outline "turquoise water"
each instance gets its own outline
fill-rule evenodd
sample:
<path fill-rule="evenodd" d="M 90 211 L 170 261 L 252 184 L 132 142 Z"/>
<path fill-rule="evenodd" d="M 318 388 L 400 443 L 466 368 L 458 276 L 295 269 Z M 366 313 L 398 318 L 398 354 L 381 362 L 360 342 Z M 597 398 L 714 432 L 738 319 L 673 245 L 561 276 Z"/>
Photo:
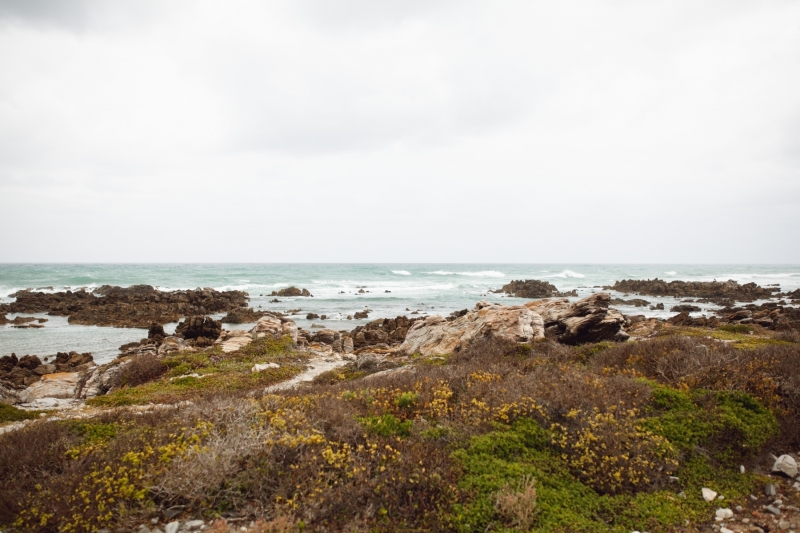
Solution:
<path fill-rule="evenodd" d="M 0 264 L 0 302 L 11 302 L 10 294 L 20 289 L 51 287 L 55 291 L 85 287 L 89 289 L 105 284 L 125 286 L 136 284 L 148 284 L 167 290 L 209 287 L 221 290 L 243 290 L 250 294 L 252 307 L 284 312 L 298 308 L 302 310 L 296 318 L 300 327 L 309 328 L 313 322 L 304 319 L 307 312 L 329 315 L 326 325 L 335 329 L 350 329 L 367 321 L 346 320 L 356 311 L 370 309 L 370 319 L 418 312 L 422 315 L 447 314 L 455 310 L 470 308 L 480 299 L 511 303 L 518 300 L 486 292 L 515 279 L 539 279 L 549 281 L 563 291 L 576 289 L 581 297 L 590 294 L 599 287 L 624 278 L 709 281 L 733 279 L 743 283 L 753 281 L 761 285 L 779 284 L 784 291 L 800 288 L 800 265 L 665 265 L 521 264 Z M 59 351 L 92 351 L 100 361 L 112 359 L 120 345 L 147 336 L 144 330 L 67 325 L 65 317 L 48 317 L 43 329 L 25 330 L 0 327 L 0 356 L 12 353 L 49 355 Z M 269 292 L 291 285 L 309 289 L 314 298 L 281 298 L 279 303 L 270 303 Z M 667 317 L 673 313 L 621 308 L 623 312 Z M 667 308 L 675 303 L 675 299 L 644 297 L 652 302 L 663 301 Z M 359 287 L 369 292 L 358 296 Z"/>

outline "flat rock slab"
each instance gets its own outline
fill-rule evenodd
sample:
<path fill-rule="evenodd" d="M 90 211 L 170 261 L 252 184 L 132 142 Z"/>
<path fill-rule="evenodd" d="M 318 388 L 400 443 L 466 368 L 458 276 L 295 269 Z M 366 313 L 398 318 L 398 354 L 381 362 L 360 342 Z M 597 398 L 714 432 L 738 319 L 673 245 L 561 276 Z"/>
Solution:
<path fill-rule="evenodd" d="M 21 403 L 30 403 L 36 400 L 45 398 L 68 399 L 74 398 L 76 386 L 80 377 L 80 373 L 76 372 L 63 372 L 45 375 L 37 382 L 20 392 L 19 396 Z"/>

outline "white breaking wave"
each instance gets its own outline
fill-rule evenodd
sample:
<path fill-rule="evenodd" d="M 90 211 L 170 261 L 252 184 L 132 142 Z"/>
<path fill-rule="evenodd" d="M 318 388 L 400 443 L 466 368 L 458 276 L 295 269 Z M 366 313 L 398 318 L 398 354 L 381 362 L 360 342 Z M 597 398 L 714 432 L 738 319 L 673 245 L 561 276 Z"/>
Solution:
<path fill-rule="evenodd" d="M 442 275 L 457 275 L 475 277 L 503 277 L 506 275 L 504 273 L 497 271 L 491 271 L 465 272 L 457 272 L 443 271 L 439 270 L 441 271 L 425 272 L 425 274 Z"/>
<path fill-rule="evenodd" d="M 675 271 L 667 271 L 663 273 L 670 276 L 674 276 L 677 275 L 677 272 Z"/>
<path fill-rule="evenodd" d="M 405 270 L 391 270 L 392 273 L 400 275 L 410 276 L 411 274 L 411 273 Z"/>
<path fill-rule="evenodd" d="M 561 278 L 585 278 L 584 274 L 579 273 L 569 270 L 565 270 L 560 273 L 548 276 L 543 276 L 552 278 L 554 277 Z"/>

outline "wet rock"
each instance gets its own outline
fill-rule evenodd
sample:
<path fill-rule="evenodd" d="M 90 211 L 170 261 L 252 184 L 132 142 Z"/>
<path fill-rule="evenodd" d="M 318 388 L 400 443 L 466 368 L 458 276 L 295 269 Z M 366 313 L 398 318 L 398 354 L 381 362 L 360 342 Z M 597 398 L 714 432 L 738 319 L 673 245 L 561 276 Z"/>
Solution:
<path fill-rule="evenodd" d="M 213 339 L 217 339 L 222 330 L 222 324 L 210 317 L 206 317 L 199 315 L 186 317 L 186 320 L 179 323 L 176 328 L 175 335 L 184 339 L 197 339 L 201 337 Z"/>
<path fill-rule="evenodd" d="M 497 293 L 505 293 L 514 296 L 524 298 L 547 298 L 557 296 L 577 296 L 577 292 L 573 290 L 567 293 L 562 293 L 552 284 L 546 281 L 534 280 L 514 280 L 497 291 L 490 291 Z"/>
<path fill-rule="evenodd" d="M 699 312 L 703 310 L 698 306 L 686 304 L 681 304 L 671 307 L 670 310 L 672 312 L 682 313 L 684 312 L 688 313 L 695 312 Z"/>
<path fill-rule="evenodd" d="M 219 313 L 246 306 L 249 296 L 243 291 L 230 291 L 220 292 L 209 288 L 167 292 L 157 290 L 148 285 L 136 285 L 125 288 L 105 285 L 91 292 L 83 290 L 48 293 L 26 290 L 12 294 L 16 301 L 8 305 L 9 312 L 24 313 L 37 313 L 44 312 L 56 316 L 69 316 L 69 323 L 91 325 L 146 328 L 152 323 L 162 324 L 177 321 L 186 316 Z"/>
<path fill-rule="evenodd" d="M 656 304 L 649 307 L 650 310 L 663 310 L 665 309 L 664 304 L 659 302 L 659 303 Z"/>
<path fill-rule="evenodd" d="M 364 311 L 358 311 L 353 314 L 355 319 L 364 319 L 368 318 L 368 313 Z"/>
<path fill-rule="evenodd" d="M 504 306 L 487 302 L 479 302 L 473 311 L 451 322 L 440 316 L 429 317 L 416 322 L 409 328 L 404 341 L 398 349 L 401 352 L 409 354 L 420 353 L 424 355 L 435 355 L 452 353 L 457 350 L 480 338 L 491 337 L 510 340 L 514 342 L 529 342 L 544 338 L 544 324 L 540 315 L 524 306 Z"/>
<path fill-rule="evenodd" d="M 318 314 L 314 313 L 309 313 L 306 315 L 306 319 L 308 320 L 319 319 L 320 317 Z"/>
<path fill-rule="evenodd" d="M 650 305 L 650 302 L 643 299 L 632 299 L 626 300 L 619 298 L 614 298 L 609 301 L 610 305 L 623 305 L 639 307 L 645 307 Z"/>
<path fill-rule="evenodd" d="M 294 286 L 290 286 L 292 287 L 285 288 L 278 291 L 273 291 L 269 296 L 288 297 L 312 297 L 313 295 L 305 288 L 301 289 Z"/>
<path fill-rule="evenodd" d="M 729 298 L 739 301 L 753 301 L 759 299 L 768 299 L 780 292 L 780 288 L 763 288 L 752 282 L 742 285 L 733 280 L 721 282 L 675 281 L 667 282 L 658 278 L 651 280 L 624 280 L 618 281 L 612 286 L 607 286 L 603 288 L 626 293 L 632 293 L 659 296 L 690 297 L 701 298 Z"/>
<path fill-rule="evenodd" d="M 229 311 L 220 321 L 221 323 L 236 324 L 240 324 L 253 323 L 262 317 L 265 316 L 266 312 L 260 311 L 256 311 L 249 307 L 244 308 L 240 308 Z"/>

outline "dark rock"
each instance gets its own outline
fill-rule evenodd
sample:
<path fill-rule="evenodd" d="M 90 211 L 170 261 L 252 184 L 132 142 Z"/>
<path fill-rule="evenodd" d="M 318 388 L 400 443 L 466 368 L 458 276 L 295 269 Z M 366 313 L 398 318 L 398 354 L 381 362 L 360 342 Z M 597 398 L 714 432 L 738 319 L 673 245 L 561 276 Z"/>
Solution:
<path fill-rule="evenodd" d="M 38 356 L 34 355 L 28 355 L 21 357 L 17 365 L 17 367 L 32 370 L 41 365 L 42 363 Z"/>
<path fill-rule="evenodd" d="M 650 310 L 663 310 L 665 309 L 664 304 L 659 302 L 656 305 L 650 306 Z"/>
<path fill-rule="evenodd" d="M 708 318 L 704 317 L 698 317 L 694 318 L 690 316 L 688 312 L 684 311 L 666 320 L 670 323 L 677 326 L 698 327 L 707 327 L 714 328 L 720 326 L 720 320 L 715 317 Z"/>
<path fill-rule="evenodd" d="M 250 323 L 254 323 L 267 314 L 265 311 L 256 311 L 248 306 L 243 308 L 238 308 L 230 311 L 219 321 L 222 323 L 237 324 Z"/>
<path fill-rule="evenodd" d="M 739 301 L 747 302 L 759 299 L 768 299 L 773 297 L 775 293 L 779 293 L 780 289 L 774 287 L 770 288 L 761 287 L 752 282 L 742 285 L 733 280 L 721 282 L 674 281 L 668 282 L 657 278 L 652 280 L 624 280 L 618 281 L 612 286 L 607 286 L 603 288 L 626 293 L 633 293 L 660 296 L 690 297 L 701 298 L 729 298 Z"/>
<path fill-rule="evenodd" d="M 619 298 L 612 298 L 609 303 L 613 306 L 618 305 L 625 305 L 639 307 L 645 307 L 650 305 L 650 302 L 643 299 L 632 299 L 626 300 Z"/>
<path fill-rule="evenodd" d="M 36 321 L 36 317 L 25 317 L 17 316 L 10 322 L 15 325 L 20 325 Z"/>
<path fill-rule="evenodd" d="M 222 326 L 220 322 L 215 320 L 210 317 L 205 317 L 201 315 L 187 317 L 185 321 L 179 323 L 174 334 L 185 339 L 196 339 L 200 337 L 209 338 L 216 340 L 219 336 L 222 330 Z"/>
<path fill-rule="evenodd" d="M 162 325 L 155 323 L 151 323 L 148 329 L 148 339 L 159 339 L 164 340 L 162 339 L 167 336 Z"/>
<path fill-rule="evenodd" d="M 677 305 L 670 308 L 670 312 L 685 313 L 698 312 L 702 310 L 700 307 L 694 305 L 682 304 L 681 305 Z"/>
<path fill-rule="evenodd" d="M 558 296 L 578 296 L 575 290 L 565 293 L 559 292 L 557 288 L 549 282 L 537 280 L 515 280 L 503 286 L 500 290 L 489 292 L 500 293 L 505 293 L 514 296 L 524 298 L 546 298 Z"/>
<path fill-rule="evenodd" d="M 353 314 L 355 319 L 364 319 L 368 318 L 368 313 L 364 311 L 358 311 Z"/>
<path fill-rule="evenodd" d="M 309 313 L 306 315 L 306 319 L 308 320 L 317 319 L 321 317 L 317 314 L 313 313 Z"/>
<path fill-rule="evenodd" d="M 305 288 L 302 289 L 292 286 L 291 287 L 285 288 L 278 291 L 273 291 L 269 296 L 290 297 L 312 297 L 313 295 Z"/>
<path fill-rule="evenodd" d="M 84 290 L 47 293 L 24 290 L 13 294 L 17 301 L 7 305 L 8 312 L 25 313 L 46 312 L 53 316 L 69 316 L 69 322 L 75 324 L 147 328 L 152 322 L 161 324 L 177 321 L 186 316 L 225 312 L 247 305 L 248 295 L 241 291 L 230 291 L 220 292 L 209 288 L 169 292 L 159 291 L 148 285 L 136 285 L 126 288 L 104 285 L 91 293 Z"/>

